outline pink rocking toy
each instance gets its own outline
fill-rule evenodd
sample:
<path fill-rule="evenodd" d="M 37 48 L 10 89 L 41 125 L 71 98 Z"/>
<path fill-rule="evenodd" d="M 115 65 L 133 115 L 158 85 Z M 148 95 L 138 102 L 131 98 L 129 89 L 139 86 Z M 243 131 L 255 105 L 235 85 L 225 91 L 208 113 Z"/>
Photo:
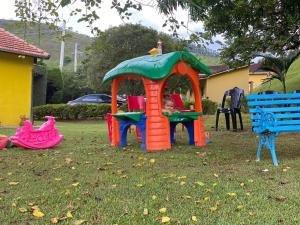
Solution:
<path fill-rule="evenodd" d="M 45 116 L 48 120 L 40 126 L 40 128 L 36 130 L 32 128 L 32 123 L 28 120 L 25 121 L 23 126 L 21 128 L 17 129 L 16 134 L 10 138 L 12 143 L 17 146 L 24 148 L 31 149 L 45 149 L 54 147 L 54 146 L 59 144 L 63 139 L 63 135 L 60 135 L 58 131 L 55 127 L 55 118 L 51 116 Z"/>

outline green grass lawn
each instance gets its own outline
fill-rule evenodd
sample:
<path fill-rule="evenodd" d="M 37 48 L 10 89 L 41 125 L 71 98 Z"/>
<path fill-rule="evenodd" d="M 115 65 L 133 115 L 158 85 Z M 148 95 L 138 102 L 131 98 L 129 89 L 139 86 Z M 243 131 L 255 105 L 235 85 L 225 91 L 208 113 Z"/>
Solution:
<path fill-rule="evenodd" d="M 51 219 L 58 218 L 58 224 L 100 224 L 109 225 L 114 224 L 125 225 L 161 224 L 162 218 L 170 217 L 170 224 L 272 224 L 300 224 L 300 133 L 289 133 L 278 136 L 276 145 L 280 166 L 273 166 L 269 152 L 263 151 L 261 162 L 254 162 L 257 148 L 257 137 L 251 131 L 248 119 L 245 124 L 246 130 L 242 132 L 230 132 L 223 130 L 217 132 L 213 131 L 214 116 L 205 116 L 206 129 L 211 134 L 211 143 L 202 149 L 187 145 L 186 134 L 177 129 L 177 143 L 171 150 L 149 153 L 145 153 L 139 149 L 135 136 L 131 134 L 129 140 L 129 147 L 125 149 L 114 148 L 109 146 L 107 130 L 105 121 L 67 122 L 58 122 L 57 127 L 65 137 L 65 141 L 54 149 L 41 151 L 32 151 L 16 148 L 0 151 L 0 225 L 17 224 L 23 225 L 30 224 L 51 224 Z M 45 215 L 40 218 L 32 216 L 32 207 L 37 207 Z M 0 133 L 10 135 L 14 133 L 14 129 L 1 129 Z M 160 212 L 160 208 L 166 208 L 166 212 Z M 197 221 L 192 221 L 192 216 L 196 216 Z"/>

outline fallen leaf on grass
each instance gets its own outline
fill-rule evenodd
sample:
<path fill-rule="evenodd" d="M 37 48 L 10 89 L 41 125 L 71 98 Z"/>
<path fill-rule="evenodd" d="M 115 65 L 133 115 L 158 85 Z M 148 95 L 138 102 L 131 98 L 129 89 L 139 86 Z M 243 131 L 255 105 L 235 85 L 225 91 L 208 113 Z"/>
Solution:
<path fill-rule="evenodd" d="M 214 175 L 217 179 L 219 176 L 218 174 L 214 174 Z"/>
<path fill-rule="evenodd" d="M 247 213 L 251 216 L 257 215 L 256 214 L 256 212 L 250 211 Z"/>
<path fill-rule="evenodd" d="M 170 217 L 165 216 L 161 218 L 161 222 L 164 223 L 169 223 L 171 221 Z"/>
<path fill-rule="evenodd" d="M 84 220 L 76 220 L 74 223 L 74 225 L 80 225 L 88 221 Z"/>
<path fill-rule="evenodd" d="M 165 208 L 160 208 L 159 211 L 160 213 L 164 213 L 168 210 Z"/>
<path fill-rule="evenodd" d="M 150 159 L 149 163 L 150 162 L 151 163 L 155 163 L 155 159 Z"/>
<path fill-rule="evenodd" d="M 205 184 L 204 183 L 200 181 L 197 181 L 194 183 L 200 186 L 204 186 Z"/>
<path fill-rule="evenodd" d="M 211 206 L 210 211 L 213 212 L 217 211 L 217 207 L 212 207 Z"/>
<path fill-rule="evenodd" d="M 143 215 L 148 215 L 149 213 L 148 209 L 146 208 L 144 208 L 143 213 Z"/>
<path fill-rule="evenodd" d="M 23 213 L 29 211 L 25 208 L 19 208 L 19 210 L 18 208 L 19 212 Z"/>
<path fill-rule="evenodd" d="M 237 208 L 239 210 L 240 210 L 245 206 L 241 205 L 238 205 Z"/>
<path fill-rule="evenodd" d="M 269 170 L 267 169 L 263 169 L 262 172 L 269 172 Z"/>
<path fill-rule="evenodd" d="M 232 197 L 238 195 L 234 192 L 229 192 L 226 194 Z"/>
<path fill-rule="evenodd" d="M 182 182 L 181 180 L 180 185 L 185 185 L 187 183 L 183 181 Z"/>
<path fill-rule="evenodd" d="M 186 176 L 179 176 L 178 179 L 186 179 L 188 177 Z"/>
<path fill-rule="evenodd" d="M 143 187 L 145 185 L 141 184 L 138 184 L 135 186 L 139 187 Z"/>
<path fill-rule="evenodd" d="M 67 157 L 65 159 L 65 163 L 68 164 L 70 164 L 73 160 L 71 158 Z"/>
<path fill-rule="evenodd" d="M 210 197 L 206 197 L 205 196 L 204 201 L 209 201 L 210 199 Z"/>
<path fill-rule="evenodd" d="M 32 213 L 33 216 L 40 218 L 44 216 L 45 215 L 42 211 L 38 210 L 34 210 Z"/>
<path fill-rule="evenodd" d="M 16 207 L 16 203 L 12 203 L 12 207 Z"/>
<path fill-rule="evenodd" d="M 152 197 L 152 200 L 154 200 L 158 197 L 156 195 L 152 195 L 151 199 Z"/>
<path fill-rule="evenodd" d="M 77 182 L 75 183 L 73 183 L 72 186 L 76 187 L 81 183 Z"/>
<path fill-rule="evenodd" d="M 73 216 L 71 212 L 72 211 L 68 211 L 66 215 L 68 219 L 69 218 L 73 218 Z"/>
<path fill-rule="evenodd" d="M 203 157 L 207 155 L 207 152 L 196 152 L 196 155 L 200 157 Z"/>
<path fill-rule="evenodd" d="M 184 195 L 183 197 L 182 195 L 182 198 L 187 199 L 192 199 L 192 197 L 188 195 Z"/>
<path fill-rule="evenodd" d="M 197 221 L 197 217 L 196 216 L 192 216 L 191 220 L 192 218 L 192 221 L 196 222 Z"/>
<path fill-rule="evenodd" d="M 11 186 L 19 184 L 19 182 L 15 182 L 13 181 L 8 183 L 10 184 L 8 185 L 13 185 Z"/>
<path fill-rule="evenodd" d="M 57 218 L 51 218 L 50 220 L 52 224 L 57 224 L 59 221 L 59 219 Z"/>
<path fill-rule="evenodd" d="M 63 179 L 61 178 L 54 178 L 55 181 L 61 181 Z"/>
<path fill-rule="evenodd" d="M 280 195 L 279 195 L 274 198 L 278 201 L 284 201 L 288 198 L 287 197 Z"/>

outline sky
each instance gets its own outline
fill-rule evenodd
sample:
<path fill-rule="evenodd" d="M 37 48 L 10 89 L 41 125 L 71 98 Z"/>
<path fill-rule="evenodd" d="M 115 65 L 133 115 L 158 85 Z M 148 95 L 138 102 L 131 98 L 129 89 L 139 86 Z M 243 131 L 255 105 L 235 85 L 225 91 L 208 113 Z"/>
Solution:
<path fill-rule="evenodd" d="M 152 27 L 153 29 L 167 33 L 170 33 L 167 28 L 163 28 L 162 25 L 166 18 L 159 14 L 158 10 L 153 8 L 144 6 L 142 11 L 138 11 L 134 10 L 132 15 L 129 21 L 125 20 L 127 22 L 136 23 L 141 24 L 148 27 Z M 105 0 L 102 4 L 102 8 L 96 13 L 100 16 L 100 20 L 93 24 L 103 31 L 113 26 L 117 26 L 124 23 L 119 16 L 116 10 L 110 9 L 111 1 Z M 67 21 L 66 27 L 71 27 L 74 31 L 91 36 L 90 28 L 88 28 L 84 22 L 78 23 L 77 20 L 79 18 L 69 16 L 70 7 L 66 7 L 58 13 Z M 188 12 L 180 9 L 175 13 L 177 19 L 180 21 L 184 21 L 186 25 L 189 20 L 188 29 L 194 31 L 203 31 L 203 26 L 202 22 L 194 23 L 190 21 L 188 16 Z M 17 19 L 14 12 L 15 8 L 14 4 L 15 0 L 2 0 L 1 2 L 6 2 L 5 7 L 0 7 L 0 19 Z M 189 35 L 189 31 L 185 28 L 181 27 L 178 32 L 182 38 L 187 38 Z M 211 49 L 216 50 L 221 47 L 217 44 L 213 44 L 207 47 Z M 80 3 L 76 3 L 76 7 L 80 7 Z M 37 1 L 39 0 L 32 0 Z"/>

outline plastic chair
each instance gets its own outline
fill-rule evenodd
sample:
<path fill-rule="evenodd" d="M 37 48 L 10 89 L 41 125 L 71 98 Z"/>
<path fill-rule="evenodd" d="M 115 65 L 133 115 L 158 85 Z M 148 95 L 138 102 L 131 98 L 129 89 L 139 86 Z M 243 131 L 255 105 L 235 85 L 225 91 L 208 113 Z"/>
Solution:
<path fill-rule="evenodd" d="M 128 106 L 128 110 L 129 112 L 136 111 L 145 111 L 145 101 L 144 96 L 127 96 Z M 136 129 L 136 134 L 138 138 L 139 141 L 142 141 L 142 135 L 137 126 Z M 129 132 L 131 132 L 131 130 L 129 127 Z"/>
<path fill-rule="evenodd" d="M 234 88 L 229 90 L 225 92 L 222 101 L 221 107 L 218 108 L 216 114 L 216 132 L 218 129 L 219 117 L 220 113 L 225 113 L 226 127 L 228 131 L 230 128 L 230 124 L 229 119 L 231 115 L 232 118 L 233 130 L 236 131 L 237 129 L 236 115 L 238 114 L 240 122 L 240 127 L 242 131 L 243 129 L 243 125 L 241 111 L 242 98 L 244 97 L 244 90 L 240 89 L 237 87 Z M 227 108 L 225 108 L 225 104 L 227 97 L 231 97 L 230 106 Z"/>
<path fill-rule="evenodd" d="M 111 113 L 107 113 L 106 116 L 107 123 L 108 127 L 108 131 L 110 143 L 112 142 L 112 117 Z"/>
<path fill-rule="evenodd" d="M 174 103 L 174 108 L 178 109 L 182 112 L 193 112 L 196 110 L 192 109 L 185 109 L 185 107 L 180 95 L 181 94 L 169 94 L 168 96 L 173 99 Z"/>

